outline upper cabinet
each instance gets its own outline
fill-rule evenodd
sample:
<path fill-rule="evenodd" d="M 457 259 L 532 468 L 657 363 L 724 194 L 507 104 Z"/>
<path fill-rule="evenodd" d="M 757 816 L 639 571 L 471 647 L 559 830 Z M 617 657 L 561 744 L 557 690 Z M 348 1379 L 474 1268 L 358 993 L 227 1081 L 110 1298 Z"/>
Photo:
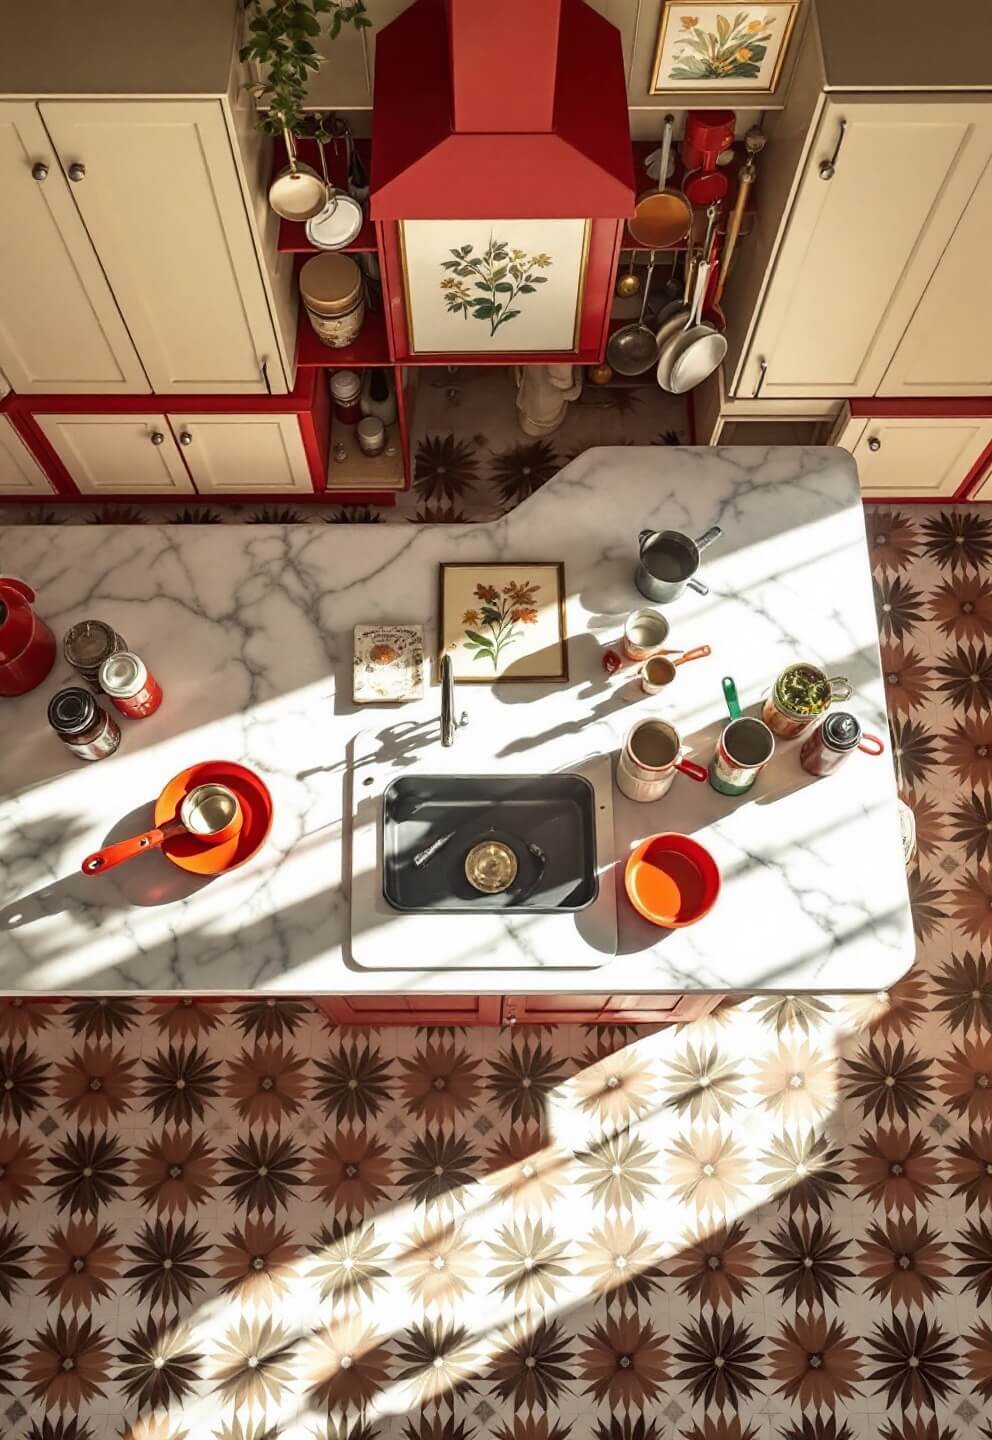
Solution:
<path fill-rule="evenodd" d="M 24 393 L 52 392 L 112 394 L 147 392 L 151 387 L 85 227 L 76 208 L 51 141 L 34 103 L 27 101 L 0 101 L 0 183 L 5 201 L 6 221 L 0 225 L 0 365 L 15 390 Z"/>
<path fill-rule="evenodd" d="M 781 227 L 744 345 L 738 347 L 731 389 L 734 395 L 774 398 L 953 392 L 960 395 L 989 389 L 988 329 L 975 314 L 976 289 L 986 291 L 985 309 L 992 312 L 992 299 L 981 283 L 980 249 L 992 219 L 990 168 L 992 153 L 992 104 L 984 97 L 906 96 L 830 96 L 822 100 L 791 203 L 784 207 Z"/>
<path fill-rule="evenodd" d="M 40 104 L 41 115 L 72 188 L 72 194 L 155 393 L 265 394 L 279 372 L 275 334 L 220 104 L 213 101 L 51 101 Z"/>

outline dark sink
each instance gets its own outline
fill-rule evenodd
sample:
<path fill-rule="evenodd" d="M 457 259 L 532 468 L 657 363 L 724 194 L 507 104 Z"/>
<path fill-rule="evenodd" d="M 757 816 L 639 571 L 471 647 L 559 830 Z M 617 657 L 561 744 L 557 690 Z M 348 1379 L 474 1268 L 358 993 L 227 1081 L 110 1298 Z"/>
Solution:
<path fill-rule="evenodd" d="M 544 776 L 486 776 L 430 775 L 403 776 L 391 782 L 383 793 L 383 896 L 398 911 L 476 913 L 514 910 L 541 913 L 577 911 L 593 903 L 598 893 L 595 830 L 595 791 L 583 776 L 563 773 Z M 467 879 L 464 859 L 473 846 L 483 841 L 498 841 L 512 849 L 517 861 L 517 874 L 507 889 L 497 894 L 480 893 Z M 449 839 L 418 867 L 413 859 L 446 835 Z"/>

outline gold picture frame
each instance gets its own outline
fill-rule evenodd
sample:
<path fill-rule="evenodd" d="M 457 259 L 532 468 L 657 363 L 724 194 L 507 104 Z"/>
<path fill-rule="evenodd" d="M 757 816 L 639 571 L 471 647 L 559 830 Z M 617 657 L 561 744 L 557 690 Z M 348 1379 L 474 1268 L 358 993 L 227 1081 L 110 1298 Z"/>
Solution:
<path fill-rule="evenodd" d="M 439 220 L 435 221 L 398 221 L 398 234 L 403 281 L 404 307 L 409 351 L 410 355 L 539 354 L 568 356 L 578 351 L 587 275 L 591 235 L 589 219 L 564 218 L 538 221 L 528 219 L 480 221 Z M 455 227 L 448 236 L 438 236 L 435 261 L 438 268 L 450 264 L 454 249 L 445 241 L 462 237 L 471 228 L 509 231 L 520 237 L 522 228 L 547 232 L 550 226 L 574 227 L 580 245 L 571 247 L 577 258 L 577 281 L 572 305 L 570 287 L 568 306 L 570 324 L 567 343 L 559 345 L 537 338 L 531 343 L 518 341 L 512 333 L 506 336 L 507 344 L 496 345 L 486 343 L 495 337 L 480 330 L 466 332 L 464 345 L 428 343 L 422 324 L 420 341 L 417 336 L 413 283 L 414 269 L 407 231 L 409 226 Z M 438 274 L 435 278 L 439 281 L 447 278 L 455 283 L 459 276 Z M 534 285 L 546 283 L 547 277 L 539 274 Z M 544 248 L 539 241 L 536 250 L 542 254 Z"/>
<path fill-rule="evenodd" d="M 680 92 L 759 95 L 772 95 L 778 84 L 802 0 L 767 0 L 763 4 L 740 0 L 667 0 L 663 10 L 648 92 L 653 95 L 676 95 Z M 694 70 L 713 70 L 726 66 L 726 74 L 690 73 Z M 779 27 L 770 32 L 764 22 L 771 17 Z M 750 73 L 755 66 L 755 50 L 760 48 L 756 75 Z"/>
<path fill-rule="evenodd" d="M 532 683 L 564 683 L 569 679 L 564 562 L 452 562 L 439 565 L 438 665 L 445 654 L 451 655 L 457 684 Z"/>

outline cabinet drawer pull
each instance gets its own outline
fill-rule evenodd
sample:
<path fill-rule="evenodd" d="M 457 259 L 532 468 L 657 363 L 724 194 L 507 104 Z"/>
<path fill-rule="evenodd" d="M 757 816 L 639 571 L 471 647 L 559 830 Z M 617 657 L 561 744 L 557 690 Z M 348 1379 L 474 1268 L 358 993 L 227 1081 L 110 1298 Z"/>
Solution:
<path fill-rule="evenodd" d="M 39 183 L 43 183 L 47 178 L 49 171 L 48 165 L 45 162 L 39 161 L 32 166 L 32 177 Z"/>
<path fill-rule="evenodd" d="M 758 398 L 763 385 L 767 369 L 767 362 L 763 357 L 759 361 L 759 367 L 758 376 L 752 392 L 752 398 Z"/>
<path fill-rule="evenodd" d="M 192 445 L 193 441 L 193 435 L 187 430 L 185 430 L 180 433 L 179 438 L 180 444 L 185 447 Z"/>
<path fill-rule="evenodd" d="M 80 162 L 72 162 L 68 168 L 68 176 L 71 181 L 77 183 L 84 179 L 86 174 L 86 169 L 84 164 Z"/>
<path fill-rule="evenodd" d="M 825 181 L 831 180 L 836 172 L 836 165 L 845 136 L 847 125 L 846 119 L 839 119 L 839 132 L 832 156 L 828 159 L 823 160 L 819 163 L 818 170 L 819 177 Z"/>
<path fill-rule="evenodd" d="M 881 441 L 878 437 L 872 436 L 867 443 L 869 451 L 876 454 L 881 448 Z"/>
<path fill-rule="evenodd" d="M 152 444 L 156 446 L 160 446 L 164 443 L 165 437 L 163 432 L 159 431 L 153 431 L 149 437 Z"/>

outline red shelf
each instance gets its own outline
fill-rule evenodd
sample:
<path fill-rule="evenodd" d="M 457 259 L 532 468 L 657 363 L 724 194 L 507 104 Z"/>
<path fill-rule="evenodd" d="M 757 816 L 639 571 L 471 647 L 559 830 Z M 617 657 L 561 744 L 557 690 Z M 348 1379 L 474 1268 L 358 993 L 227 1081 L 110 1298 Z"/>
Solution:
<path fill-rule="evenodd" d="M 276 250 L 283 253 L 317 254 L 322 252 L 307 241 L 304 222 L 295 222 L 281 219 Z M 374 253 L 377 247 L 374 223 L 365 214 L 366 218 L 356 239 L 342 249 L 346 253 Z M 345 188 L 344 143 L 341 139 L 336 156 L 330 143 L 325 147 L 329 176 L 332 184 L 339 188 Z M 304 137 L 297 140 L 297 152 L 298 160 L 311 166 L 320 174 L 319 150 L 315 140 Z M 273 148 L 272 175 L 277 174 L 287 163 L 285 147 L 281 139 L 277 139 Z M 370 140 L 358 139 L 354 144 L 368 172 L 370 166 Z"/>
<path fill-rule="evenodd" d="M 360 334 L 351 346 L 340 348 L 325 346 L 317 337 L 311 326 L 305 310 L 301 304 L 298 331 L 298 343 L 297 362 L 299 367 L 361 368 L 372 366 L 388 366 L 392 364 L 389 352 L 384 313 L 380 306 L 368 311 Z"/>
<path fill-rule="evenodd" d="M 310 255 L 327 253 L 312 245 L 307 238 L 305 222 L 296 222 L 283 219 L 280 222 L 277 245 L 278 252 Z M 377 249 L 375 223 L 366 218 L 355 240 L 339 249 L 339 253 L 375 253 Z"/>

